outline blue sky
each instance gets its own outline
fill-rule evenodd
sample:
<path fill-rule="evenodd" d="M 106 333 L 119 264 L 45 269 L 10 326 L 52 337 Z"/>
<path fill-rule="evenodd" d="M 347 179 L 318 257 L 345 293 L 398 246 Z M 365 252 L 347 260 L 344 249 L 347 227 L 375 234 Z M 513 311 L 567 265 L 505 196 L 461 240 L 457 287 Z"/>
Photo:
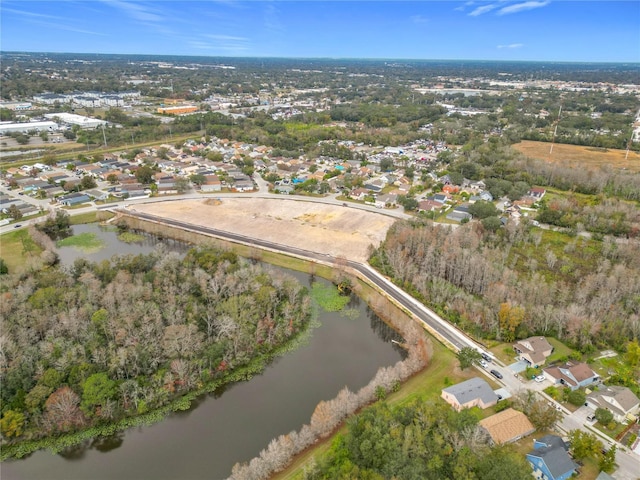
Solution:
<path fill-rule="evenodd" d="M 0 4 L 0 48 L 4 51 L 21 51 L 271 57 L 401 58 L 408 59 L 532 60 L 550 61 L 640 62 L 640 0 L 612 1 L 517 0 L 467 1 L 260 1 L 204 0 L 196 1 L 74 0 L 62 1 L 2 0 Z"/>

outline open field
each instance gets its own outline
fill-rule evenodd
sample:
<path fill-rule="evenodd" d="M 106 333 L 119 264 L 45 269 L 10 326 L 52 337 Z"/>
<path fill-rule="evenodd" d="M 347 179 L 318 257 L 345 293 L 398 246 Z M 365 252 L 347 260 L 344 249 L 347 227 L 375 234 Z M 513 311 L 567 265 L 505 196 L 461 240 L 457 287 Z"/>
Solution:
<path fill-rule="evenodd" d="M 42 250 L 31 238 L 27 229 L 22 229 L 5 233 L 0 240 L 0 257 L 4 259 L 10 273 L 14 273 L 23 269 L 30 257 L 39 255 Z"/>
<path fill-rule="evenodd" d="M 549 155 L 551 144 L 546 142 L 525 141 L 513 145 L 514 148 L 529 157 L 557 163 L 572 165 L 595 170 L 607 166 L 617 169 L 626 169 L 636 172 L 640 172 L 640 153 L 632 151 L 630 151 L 625 161 L 626 150 L 603 149 L 599 148 L 574 145 L 560 144 L 554 144 L 553 149 L 553 154 Z"/>
<path fill-rule="evenodd" d="M 332 205 L 307 202 L 295 202 L 287 200 L 251 198 L 225 198 L 221 200 L 190 200 L 134 205 L 129 208 L 146 213 L 208 227 L 271 241 L 286 246 L 299 247 L 312 251 L 362 262 L 367 260 L 369 245 L 377 246 L 385 238 L 387 230 L 396 220 L 379 214 Z"/>

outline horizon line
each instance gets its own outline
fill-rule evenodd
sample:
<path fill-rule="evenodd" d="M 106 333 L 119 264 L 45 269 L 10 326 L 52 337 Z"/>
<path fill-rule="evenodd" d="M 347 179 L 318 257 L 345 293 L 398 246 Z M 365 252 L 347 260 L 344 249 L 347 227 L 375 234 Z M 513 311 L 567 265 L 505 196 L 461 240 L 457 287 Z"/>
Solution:
<path fill-rule="evenodd" d="M 390 57 L 348 57 L 326 56 L 312 56 L 308 57 L 302 56 L 245 56 L 239 55 L 235 56 L 215 55 L 182 54 L 170 53 L 161 54 L 157 53 L 113 53 L 85 52 L 41 51 L 16 50 L 6 51 L 0 49 L 0 55 L 13 54 L 43 54 L 74 55 L 131 56 L 176 57 L 199 58 L 244 59 L 275 59 L 298 60 L 323 60 L 346 61 L 360 60 L 379 61 L 434 61 L 457 62 L 469 62 L 538 63 L 563 63 L 586 64 L 634 64 L 640 66 L 640 60 L 613 61 L 595 60 L 533 60 L 511 59 L 497 59 L 443 58 L 412 58 Z"/>

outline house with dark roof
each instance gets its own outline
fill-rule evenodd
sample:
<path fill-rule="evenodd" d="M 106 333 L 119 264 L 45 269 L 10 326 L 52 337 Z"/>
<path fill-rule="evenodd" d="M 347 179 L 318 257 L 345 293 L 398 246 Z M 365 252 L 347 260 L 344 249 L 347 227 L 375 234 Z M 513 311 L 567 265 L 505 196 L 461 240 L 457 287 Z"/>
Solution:
<path fill-rule="evenodd" d="M 551 366 L 544 369 L 545 376 L 553 382 L 567 386 L 573 390 L 589 385 L 600 380 L 599 376 L 584 362 L 568 362 L 558 366 Z"/>
<path fill-rule="evenodd" d="M 67 195 L 61 196 L 57 198 L 57 202 L 63 205 L 68 206 L 72 206 L 77 205 L 83 203 L 91 202 L 91 198 L 87 195 L 79 192 L 77 193 L 72 193 Z"/>
<path fill-rule="evenodd" d="M 521 359 L 533 366 L 541 366 L 546 362 L 546 358 L 550 356 L 553 351 L 553 347 L 544 336 L 534 336 L 518 341 L 512 346 Z"/>
<path fill-rule="evenodd" d="M 535 428 L 524 413 L 517 411 L 512 408 L 509 408 L 484 419 L 478 423 L 489 435 L 493 443 L 500 444 L 512 443 L 534 432 Z"/>
<path fill-rule="evenodd" d="M 566 444 L 560 437 L 553 435 L 547 435 L 537 440 L 534 439 L 534 449 L 525 456 L 532 466 L 533 470 L 533 475 L 536 479 L 543 480 L 565 480 L 572 476 L 576 471 L 578 466 L 568 454 L 568 448 Z"/>
<path fill-rule="evenodd" d="M 623 386 L 605 386 L 588 394 L 586 398 L 586 405 L 594 409 L 602 408 L 610 411 L 617 422 L 623 422 L 628 419 L 634 420 L 640 408 L 640 401 L 636 395 L 628 388 Z"/>
<path fill-rule="evenodd" d="M 466 381 L 446 388 L 442 390 L 441 397 L 455 409 L 459 411 L 465 408 L 469 408 L 477 406 L 483 409 L 487 408 L 496 404 L 498 400 L 497 396 L 486 381 L 477 377 L 475 377 Z"/>
<path fill-rule="evenodd" d="M 446 217 L 447 219 L 452 221 L 461 222 L 466 219 L 469 220 L 472 218 L 471 212 L 470 214 L 468 210 L 468 205 L 461 205 L 455 207 L 452 212 L 449 213 Z"/>

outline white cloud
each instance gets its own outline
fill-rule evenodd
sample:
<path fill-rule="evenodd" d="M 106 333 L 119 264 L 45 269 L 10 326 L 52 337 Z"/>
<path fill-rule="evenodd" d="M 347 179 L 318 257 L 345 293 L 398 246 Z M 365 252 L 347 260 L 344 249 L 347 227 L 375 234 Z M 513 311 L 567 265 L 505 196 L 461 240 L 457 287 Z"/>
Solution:
<path fill-rule="evenodd" d="M 468 14 L 470 16 L 478 16 L 489 12 L 499 7 L 500 5 L 496 3 L 492 3 L 494 4 L 488 4 L 477 7 Z"/>
<path fill-rule="evenodd" d="M 414 15 L 410 17 L 411 21 L 414 23 L 422 24 L 425 23 L 429 22 L 429 18 L 419 14 L 418 15 Z"/>
<path fill-rule="evenodd" d="M 107 4 L 120 10 L 133 19 L 143 22 L 160 22 L 166 19 L 162 16 L 155 12 L 144 4 L 136 2 L 129 2 L 122 0 L 102 0 Z"/>
<path fill-rule="evenodd" d="M 63 20 L 63 17 L 33 12 L 14 9 L 13 8 L 3 7 L 1 12 L 7 13 L 11 13 L 28 17 L 35 18 L 46 18 L 50 19 Z"/>
<path fill-rule="evenodd" d="M 506 6 L 500 9 L 497 13 L 497 15 L 503 15 L 517 13 L 528 10 L 539 8 L 546 6 L 550 4 L 550 0 L 544 0 L 540 1 L 532 0 L 521 3 L 518 3 Z"/>
<path fill-rule="evenodd" d="M 497 48 L 500 49 L 515 49 L 520 48 L 524 46 L 524 44 L 520 43 L 512 43 L 514 44 L 498 45 L 497 44 Z"/>

